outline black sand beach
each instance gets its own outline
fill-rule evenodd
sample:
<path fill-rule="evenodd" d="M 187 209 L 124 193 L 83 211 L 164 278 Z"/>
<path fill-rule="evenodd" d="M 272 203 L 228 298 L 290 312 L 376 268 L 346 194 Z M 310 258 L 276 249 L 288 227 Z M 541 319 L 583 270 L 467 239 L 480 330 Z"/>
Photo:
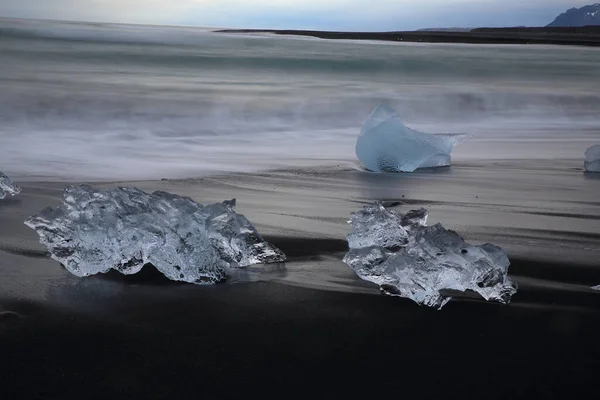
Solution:
<path fill-rule="evenodd" d="M 451 168 L 396 175 L 367 173 L 348 163 L 333 167 L 246 174 L 228 174 L 195 179 L 96 184 L 100 186 L 133 185 L 145 190 L 164 190 L 190 196 L 202 204 L 237 197 L 238 211 L 246 215 L 268 239 L 286 252 L 290 261 L 283 265 L 256 267 L 236 273 L 229 282 L 209 287 L 172 283 L 150 269 L 129 278 L 115 273 L 81 279 L 71 275 L 46 255 L 34 232 L 22 224 L 26 217 L 44 207 L 58 205 L 64 183 L 20 182 L 24 193 L 0 204 L 0 388 L 3 399 L 102 398 L 226 398 L 252 394 L 264 397 L 310 397 L 406 396 L 424 398 L 549 398 L 579 397 L 594 390 L 600 359 L 598 340 L 600 293 L 589 288 L 600 283 L 599 180 L 596 175 L 583 173 L 578 160 L 458 162 Z M 427 207 L 431 221 L 459 231 L 471 242 L 489 241 L 505 248 L 511 259 L 510 275 L 520 286 L 510 305 L 491 304 L 470 295 L 459 295 L 440 311 L 419 307 L 410 300 L 381 296 L 376 286 L 360 280 L 340 261 L 345 251 L 346 220 L 349 213 L 374 200 L 399 201 L 398 211 Z"/>

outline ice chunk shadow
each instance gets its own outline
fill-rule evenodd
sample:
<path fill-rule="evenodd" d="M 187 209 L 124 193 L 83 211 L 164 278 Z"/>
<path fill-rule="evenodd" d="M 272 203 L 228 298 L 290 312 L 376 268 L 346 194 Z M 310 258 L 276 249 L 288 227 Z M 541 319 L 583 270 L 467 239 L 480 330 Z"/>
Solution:
<path fill-rule="evenodd" d="M 596 180 L 600 180 L 600 173 L 592 171 L 584 171 L 583 175 L 585 180 L 592 180 L 592 181 Z"/>
<path fill-rule="evenodd" d="M 421 174 L 423 175 L 451 173 L 452 171 L 452 165 L 443 165 L 445 166 L 431 167 L 421 167 L 415 170 L 410 172 L 402 171 L 393 171 L 395 170 L 387 171 L 383 171 L 371 170 L 362 165 L 359 169 L 359 171 L 374 174 L 394 176 L 400 176 L 403 174 L 417 175 Z"/>
<path fill-rule="evenodd" d="M 328 256 L 346 253 L 348 249 L 348 242 L 344 239 L 326 238 L 295 237 L 283 236 L 265 236 L 264 239 L 273 244 L 284 251 L 288 260 L 293 260 L 295 261 L 313 259 L 320 259 L 324 256 Z"/>
<path fill-rule="evenodd" d="M 99 274 L 85 279 L 98 279 L 121 283 L 127 285 L 165 286 L 170 285 L 186 285 L 186 283 L 181 281 L 176 281 L 169 279 L 163 274 L 152 264 L 149 263 L 144 265 L 137 274 L 125 275 L 113 269 L 104 274 Z"/>
<path fill-rule="evenodd" d="M 1 251 L 19 256 L 38 259 L 43 259 L 52 258 L 50 252 L 31 249 L 25 249 L 17 247 L 8 246 L 4 246 L 0 245 L 0 251 Z"/>

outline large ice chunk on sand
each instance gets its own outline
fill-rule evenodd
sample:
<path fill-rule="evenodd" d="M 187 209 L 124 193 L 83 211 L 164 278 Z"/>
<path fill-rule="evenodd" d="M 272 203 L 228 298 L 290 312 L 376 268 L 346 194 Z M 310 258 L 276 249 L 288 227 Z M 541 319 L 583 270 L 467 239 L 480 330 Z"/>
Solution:
<path fill-rule="evenodd" d="M 364 124 L 357 141 L 355 150 L 357 156 L 367 169 L 377 172 L 411 172 L 419 168 L 447 166 L 451 164 L 451 152 L 454 146 L 469 135 L 463 134 L 431 134 L 416 131 L 406 127 L 394 110 L 385 105 L 381 105 L 374 109 Z"/>
<path fill-rule="evenodd" d="M 211 205 L 205 207 L 189 198 L 159 191 L 149 194 L 135 188 L 119 188 L 112 190 L 100 191 L 86 185 L 69 187 L 65 190 L 62 204 L 55 209 L 47 208 L 26 220 L 25 224 L 38 232 L 41 243 L 47 246 L 52 257 L 77 276 L 88 276 L 114 269 L 124 274 L 134 274 L 140 271 L 145 264 L 151 264 L 169 279 L 193 283 L 214 283 L 224 279 L 229 267 L 246 266 L 257 263 L 280 262 L 285 260 L 285 256 L 279 249 L 264 241 L 246 217 L 234 211 L 235 200 Z"/>
<path fill-rule="evenodd" d="M 484 299 L 507 303 L 516 291 L 516 286 L 507 275 L 510 262 L 502 249 L 491 244 L 476 246 L 466 243 L 458 233 L 446 229 L 440 224 L 426 227 L 427 211 L 423 209 L 411 211 L 405 215 L 400 215 L 396 211 L 387 209 L 379 203 L 375 203 L 354 214 L 351 219 L 352 231 L 348 237 L 350 250 L 345 256 L 343 261 L 348 265 L 363 279 L 378 284 L 383 292 L 390 295 L 409 298 L 419 304 L 441 309 L 451 298 L 445 290 L 465 291 L 469 290 L 479 293 Z M 356 241 L 355 237 L 361 237 L 362 241 Z"/>
<path fill-rule="evenodd" d="M 600 172 L 600 145 L 596 145 L 587 149 L 585 153 L 585 159 L 584 166 L 586 171 L 593 172 Z"/>
<path fill-rule="evenodd" d="M 15 184 L 13 182 L 9 177 L 4 174 L 5 173 L 0 172 L 0 199 L 3 199 L 10 195 L 10 196 L 14 196 L 21 192 L 21 188 Z"/>

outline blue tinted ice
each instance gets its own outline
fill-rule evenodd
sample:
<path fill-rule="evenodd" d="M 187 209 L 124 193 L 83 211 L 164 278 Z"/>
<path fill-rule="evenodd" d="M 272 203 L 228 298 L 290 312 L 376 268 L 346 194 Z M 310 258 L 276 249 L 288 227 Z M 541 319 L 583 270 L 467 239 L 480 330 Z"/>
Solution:
<path fill-rule="evenodd" d="M 235 200 L 205 207 L 189 198 L 163 192 L 147 193 L 135 188 L 119 188 L 112 190 L 100 191 L 88 186 L 69 187 L 64 191 L 63 202 L 57 209 L 47 208 L 26 220 L 25 224 L 37 231 L 41 243 L 46 245 L 52 257 L 77 276 L 88 276 L 114 269 L 124 274 L 133 274 L 139 272 L 145 264 L 151 264 L 169 279 L 193 283 L 214 283 L 224 279 L 228 267 L 246 266 L 258 263 L 280 262 L 285 260 L 284 254 L 274 246 L 264 241 L 247 218 L 234 211 Z"/>
<path fill-rule="evenodd" d="M 600 145 L 596 145 L 587 149 L 585 153 L 585 159 L 584 166 L 586 171 L 593 172 L 600 172 Z"/>
<path fill-rule="evenodd" d="M 479 293 L 484 299 L 507 303 L 516 291 L 516 286 L 507 275 L 510 262 L 505 252 L 500 248 L 491 244 L 476 246 L 466 243 L 458 233 L 445 229 L 441 224 L 426 227 L 427 211 L 423 209 L 412 211 L 402 216 L 393 210 L 388 210 L 379 203 L 375 203 L 354 214 L 351 219 L 352 231 L 348 237 L 350 250 L 345 256 L 343 261 L 349 266 L 363 279 L 378 284 L 385 294 L 409 298 L 419 304 L 441 309 L 451 298 L 447 290 L 465 291 L 469 290 Z M 362 241 L 355 241 L 358 236 Z"/>
<path fill-rule="evenodd" d="M 447 166 L 451 164 L 451 152 L 455 144 L 466 138 L 467 134 L 432 134 L 415 131 L 405 126 L 394 110 L 384 105 L 380 105 L 373 111 L 364 124 L 356 144 L 356 155 L 368 170 L 379 172 L 411 172 L 419 168 Z"/>
<path fill-rule="evenodd" d="M 21 188 L 12 182 L 10 178 L 1 172 L 0 173 L 0 199 L 4 199 L 8 196 L 13 196 L 21 192 Z"/>

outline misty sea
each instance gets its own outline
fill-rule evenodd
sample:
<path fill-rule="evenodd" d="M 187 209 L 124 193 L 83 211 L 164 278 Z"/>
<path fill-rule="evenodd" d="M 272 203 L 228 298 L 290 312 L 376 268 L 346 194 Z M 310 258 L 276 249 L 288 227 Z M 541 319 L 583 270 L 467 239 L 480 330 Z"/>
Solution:
<path fill-rule="evenodd" d="M 570 46 L 537 46 L 426 44 L 327 40 L 254 34 L 223 34 L 200 28 L 114 25 L 0 19 L 0 146 L 3 150 L 2 170 L 21 179 L 49 178 L 101 180 L 199 176 L 217 171 L 246 171 L 355 161 L 354 145 L 362 123 L 373 108 L 383 102 L 396 109 L 408 126 L 428 132 L 471 133 L 474 139 L 456 148 L 455 160 L 483 159 L 580 158 L 587 145 L 593 143 L 600 101 L 600 50 Z"/>

